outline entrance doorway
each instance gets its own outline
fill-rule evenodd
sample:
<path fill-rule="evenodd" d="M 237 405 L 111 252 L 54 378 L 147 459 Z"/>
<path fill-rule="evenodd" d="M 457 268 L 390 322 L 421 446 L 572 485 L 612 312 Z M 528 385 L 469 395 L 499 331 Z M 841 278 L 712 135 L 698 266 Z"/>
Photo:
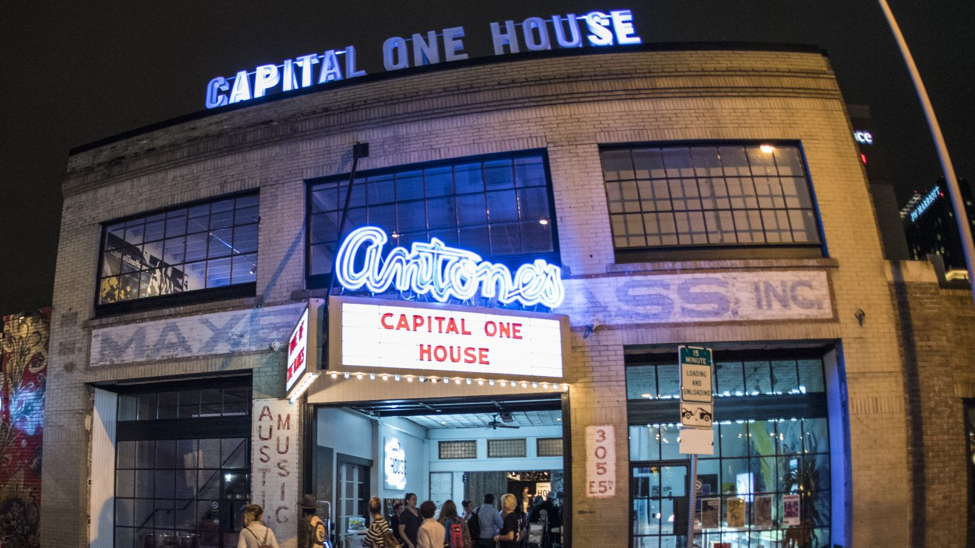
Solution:
<path fill-rule="evenodd" d="M 382 401 L 319 407 L 315 412 L 313 470 L 313 487 L 318 500 L 329 501 L 336 510 L 334 540 L 337 546 L 359 546 L 369 520 L 366 504 L 373 495 L 383 500 L 385 517 L 395 524 L 393 506 L 411 494 L 416 494 L 418 507 L 426 499 L 436 503 L 438 515 L 449 500 L 461 515 L 467 500 L 473 508 L 483 503 L 486 494 L 493 494 L 497 510 L 503 495 L 511 493 L 526 510 L 545 502 L 544 525 L 549 528 L 545 540 L 557 539 L 563 528 L 562 517 L 569 494 L 563 455 L 568 454 L 563 422 L 562 395 L 541 396 L 474 399 L 468 398 Z M 359 479 L 349 484 L 350 474 Z"/>

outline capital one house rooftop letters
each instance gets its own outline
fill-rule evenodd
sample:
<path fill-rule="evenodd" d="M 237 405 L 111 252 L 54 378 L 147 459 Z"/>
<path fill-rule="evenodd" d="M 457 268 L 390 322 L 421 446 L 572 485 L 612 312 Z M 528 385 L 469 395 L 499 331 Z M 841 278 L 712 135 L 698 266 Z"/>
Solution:
<path fill-rule="evenodd" d="M 385 510 L 409 491 L 440 505 L 493 495 L 552 492 L 562 520 L 546 533 L 566 546 L 674 546 L 686 533 L 689 460 L 678 452 L 680 383 L 677 347 L 689 344 L 713 349 L 713 454 L 698 460 L 699 500 L 720 511 L 701 514 L 700 541 L 738 546 L 779 546 L 796 537 L 813 546 L 902 546 L 923 533 L 923 543 L 961 545 L 965 490 L 918 478 L 907 466 L 942 466 L 952 478 L 966 477 L 963 435 L 964 370 L 946 350 L 946 364 L 912 352 L 904 321 L 968 299 L 940 291 L 926 263 L 885 261 L 859 157 L 837 82 L 823 53 L 812 48 L 713 45 L 571 50 L 538 58 L 505 56 L 332 87 L 205 115 L 73 152 L 67 169 L 46 395 L 45 446 L 41 527 L 43 546 L 237 545 L 243 503 L 260 503 L 279 541 L 294 542 L 300 495 L 310 492 L 331 509 L 335 543 L 357 542 L 369 497 L 380 496 Z M 526 48 L 539 42 L 543 23 L 551 44 L 574 40 L 544 19 L 496 30 Z M 369 143 L 348 195 L 353 144 Z M 576 19 L 581 36 L 600 36 L 591 16 Z M 623 33 L 610 12 L 601 27 L 620 43 Z M 918 431 L 916 419 L 940 406 L 951 407 Z M 932 382 L 944 393 L 956 396 L 933 404 L 925 394 Z M 940 435 L 959 438 L 958 445 L 917 444 Z M 292 86 L 306 80 L 296 58 Z M 912 336 L 924 337 L 927 324 L 917 320 Z M 905 408 L 905 395 L 918 393 L 917 407 Z"/>

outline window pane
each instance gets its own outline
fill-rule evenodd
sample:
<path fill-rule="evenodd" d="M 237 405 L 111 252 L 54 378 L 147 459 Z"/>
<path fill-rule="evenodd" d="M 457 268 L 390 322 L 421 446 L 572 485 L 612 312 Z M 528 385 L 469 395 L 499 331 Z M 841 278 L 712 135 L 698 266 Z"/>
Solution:
<path fill-rule="evenodd" d="M 240 226 L 235 228 L 233 234 L 233 253 L 238 254 L 251 253 L 257 251 L 258 225 L 254 224 Z"/>
<path fill-rule="evenodd" d="M 798 373 L 796 363 L 793 359 L 786 361 L 772 361 L 772 369 L 773 391 L 777 393 L 787 394 L 792 393 L 799 393 L 799 388 Z"/>
<path fill-rule="evenodd" d="M 798 366 L 799 372 L 800 390 L 806 393 L 818 393 L 825 392 L 823 373 L 823 365 L 821 360 L 798 360 Z"/>
<path fill-rule="evenodd" d="M 460 213 L 459 218 L 460 226 L 482 225 L 487 223 L 487 206 L 484 194 L 471 194 L 473 195 L 457 196 L 457 208 Z"/>
<path fill-rule="evenodd" d="M 230 228 L 211 231 L 208 240 L 208 257 L 210 258 L 227 256 L 231 254 L 233 232 Z"/>
<path fill-rule="evenodd" d="M 675 363 L 674 365 L 658 365 L 657 367 L 658 397 L 675 397 L 679 395 L 679 385 L 680 381 L 679 376 L 678 367 Z"/>
<path fill-rule="evenodd" d="M 553 239 L 551 227 L 551 223 L 547 223 L 543 224 L 537 221 L 526 221 L 521 224 L 522 249 L 524 254 L 535 253 L 544 253 L 553 251 Z"/>
<path fill-rule="evenodd" d="M 506 188 L 510 188 L 514 186 L 514 175 L 512 167 L 512 162 L 509 158 L 505 160 L 495 160 L 484 162 L 484 175 L 486 187 L 489 190 Z"/>
<path fill-rule="evenodd" d="M 177 404 L 178 392 L 163 392 L 158 395 L 158 419 L 171 419 L 177 417 Z"/>
<path fill-rule="evenodd" d="M 456 186 L 456 192 L 460 194 L 476 192 L 483 192 L 484 186 L 482 171 L 480 162 L 479 163 L 465 164 L 455 166 L 454 171 Z"/>
<path fill-rule="evenodd" d="M 231 258 L 226 258 L 208 261 L 207 266 L 207 287 L 218 287 L 225 286 L 230 284 L 231 263 Z"/>
<path fill-rule="evenodd" d="M 518 220 L 518 210 L 517 206 L 516 195 L 514 191 L 502 191 L 500 192 L 491 192 L 487 193 L 487 201 L 489 218 L 491 223 Z"/>
<path fill-rule="evenodd" d="M 606 150 L 601 155 L 601 159 L 603 167 L 604 178 L 608 181 L 610 181 L 634 178 L 633 163 L 628 150 Z"/>
<path fill-rule="evenodd" d="M 444 167 L 438 167 L 425 170 L 426 184 L 426 194 L 428 197 L 454 195 L 453 174 L 452 167 L 446 166 Z"/>
<path fill-rule="evenodd" d="M 185 259 L 185 237 L 181 237 L 171 238 L 164 241 L 164 251 L 163 260 L 168 265 L 176 265 L 182 263 Z"/>
<path fill-rule="evenodd" d="M 207 252 L 207 241 L 208 235 L 205 233 L 200 233 L 198 234 L 191 234 L 186 239 L 186 249 L 185 260 L 189 262 L 205 259 Z"/>
<path fill-rule="evenodd" d="M 490 227 L 491 239 L 491 251 L 492 255 L 510 255 L 522 253 L 519 226 L 516 222 L 515 224 L 495 224 Z"/>
<path fill-rule="evenodd" d="M 231 283 L 235 284 L 253 282 L 256 278 L 257 255 L 239 255 L 232 258 L 232 266 Z"/>
<path fill-rule="evenodd" d="M 220 416 L 222 409 L 222 391 L 219 389 L 205 389 L 201 391 L 201 417 L 209 417 Z"/>
<path fill-rule="evenodd" d="M 206 261 L 185 265 L 184 272 L 185 272 L 184 287 L 187 291 L 202 289 L 206 287 Z"/>
<path fill-rule="evenodd" d="M 429 223 L 430 229 L 437 229 L 456 226 L 457 222 L 457 213 L 455 205 L 455 198 L 451 197 L 432 199 L 428 201 Z"/>
<path fill-rule="evenodd" d="M 423 201 L 417 201 L 397 204 L 398 226 L 397 231 L 401 233 L 413 232 L 426 229 L 425 208 Z"/>
<path fill-rule="evenodd" d="M 740 423 L 721 424 L 719 428 L 720 438 L 720 454 L 722 458 L 729 457 L 744 457 L 748 455 L 747 432 L 746 424 Z"/>
<path fill-rule="evenodd" d="M 625 368 L 626 376 L 627 399 L 632 400 L 651 399 L 655 399 L 657 395 L 656 380 L 656 365 L 650 365 L 648 366 L 631 366 Z"/>
<path fill-rule="evenodd" d="M 543 187 L 537 187 L 535 188 L 523 189 L 518 191 L 518 201 L 520 212 L 520 218 L 524 220 L 531 220 L 535 221 L 549 218 L 548 196 L 547 189 Z"/>
<path fill-rule="evenodd" d="M 537 157 L 531 157 L 527 158 L 519 158 L 514 161 L 515 169 L 516 186 L 521 188 L 539 186 L 545 186 L 546 182 L 544 168 L 541 158 Z"/>
<path fill-rule="evenodd" d="M 745 380 L 745 391 L 749 394 L 772 394 L 772 388 L 770 366 L 769 362 L 761 361 L 756 362 L 744 362 Z"/>
<path fill-rule="evenodd" d="M 744 376 L 741 362 L 717 362 L 715 365 L 715 371 L 718 393 L 728 396 L 733 395 L 742 395 L 744 391 Z"/>
<path fill-rule="evenodd" d="M 423 181 L 423 171 L 411 171 L 402 173 L 396 174 L 396 200 L 399 202 L 422 198 L 424 194 Z"/>

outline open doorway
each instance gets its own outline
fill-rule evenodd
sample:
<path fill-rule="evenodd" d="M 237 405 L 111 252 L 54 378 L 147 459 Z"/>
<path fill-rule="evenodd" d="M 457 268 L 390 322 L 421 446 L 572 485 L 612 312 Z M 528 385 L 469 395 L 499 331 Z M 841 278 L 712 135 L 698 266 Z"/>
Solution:
<path fill-rule="evenodd" d="M 337 546 L 360 546 L 369 521 L 362 504 L 374 495 L 382 500 L 388 521 L 398 522 L 392 508 L 409 494 L 417 495 L 417 506 L 428 499 L 436 504 L 438 514 L 448 500 L 453 501 L 459 515 L 464 513 L 464 501 L 471 501 L 470 509 L 482 504 L 487 494 L 493 495 L 498 510 L 503 494 L 512 494 L 527 518 L 536 505 L 546 512 L 535 512 L 537 525 L 531 529 L 538 535 L 538 546 L 554 546 L 552 541 L 560 539 L 563 525 L 561 517 L 569 494 L 564 456 L 568 453 L 561 396 L 529 397 L 395 400 L 324 407 L 316 409 L 313 473 L 316 496 L 334 507 L 334 540 Z M 366 479 L 352 484 L 342 481 L 341 473 L 352 462 Z"/>

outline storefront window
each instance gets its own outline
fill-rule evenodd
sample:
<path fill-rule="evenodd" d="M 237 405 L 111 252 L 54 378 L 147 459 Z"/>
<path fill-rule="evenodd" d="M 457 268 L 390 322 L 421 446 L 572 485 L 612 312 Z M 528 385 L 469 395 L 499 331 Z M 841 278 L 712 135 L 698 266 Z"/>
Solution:
<path fill-rule="evenodd" d="M 256 193 L 244 196 L 226 198 L 108 224 L 104 226 L 100 255 L 98 306 L 201 290 L 253 283 L 256 278 L 258 239 L 259 199 Z"/>
<path fill-rule="evenodd" d="M 799 147 L 791 144 L 746 144 L 606 148 L 600 152 L 615 250 L 622 252 L 674 248 L 704 248 L 754 246 L 781 246 L 818 248 L 821 243 L 815 207 Z"/>
<path fill-rule="evenodd" d="M 829 439 L 823 389 L 823 367 L 821 359 L 789 357 L 787 352 L 771 352 L 765 361 L 743 352 L 740 359 L 717 362 L 713 376 L 715 396 L 715 453 L 698 458 L 698 501 L 696 511 L 703 528 L 695 534 L 704 547 L 723 542 L 733 547 L 770 546 L 793 539 L 803 546 L 829 546 L 831 502 Z M 684 546 L 688 521 L 689 457 L 679 453 L 678 394 L 670 385 L 677 368 L 667 357 L 657 361 L 642 359 L 626 368 L 630 423 L 629 427 L 632 539 L 633 547 Z M 785 524 L 783 506 L 787 495 L 799 495 L 801 507 L 799 525 Z M 649 418 L 660 422 L 634 424 L 634 417 Z"/>
<path fill-rule="evenodd" d="M 340 236 L 338 232 L 349 177 L 337 177 L 313 183 L 309 190 L 309 220 L 308 275 L 313 286 L 316 279 L 330 274 L 337 246 L 348 233 L 358 227 L 369 225 L 381 227 L 390 235 L 391 244 L 409 248 L 413 242 L 427 242 L 435 236 L 448 245 L 464 248 L 496 261 L 515 260 L 524 256 L 552 259 L 555 252 L 554 220 L 544 153 L 534 152 L 458 160 L 452 163 L 374 171 L 362 174 L 354 183 L 344 234 Z"/>
<path fill-rule="evenodd" d="M 167 386 L 165 390 L 120 394 L 118 408 L 118 442 L 116 451 L 115 504 L 114 513 L 116 547 L 188 546 L 198 548 L 223 548 L 236 546 L 243 506 L 248 501 L 250 490 L 250 423 L 249 418 L 250 388 L 245 386 L 218 386 L 207 389 L 188 388 L 188 383 Z"/>

